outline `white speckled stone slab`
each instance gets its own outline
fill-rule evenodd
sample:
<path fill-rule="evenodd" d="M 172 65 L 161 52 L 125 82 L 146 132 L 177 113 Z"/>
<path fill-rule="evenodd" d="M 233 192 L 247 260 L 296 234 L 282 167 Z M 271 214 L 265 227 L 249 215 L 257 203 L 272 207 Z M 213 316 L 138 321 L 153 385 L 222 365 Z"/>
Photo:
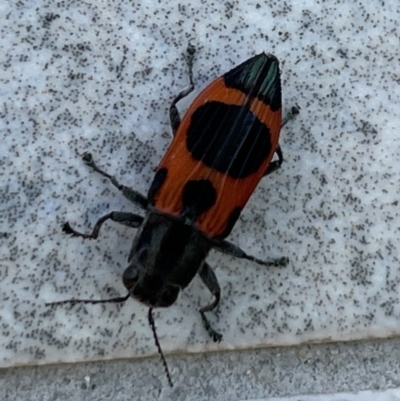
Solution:
<path fill-rule="evenodd" d="M 247 401 L 400 401 L 400 389 L 392 389 L 394 390 L 378 391 L 361 391 L 357 393 L 343 393 L 320 395 L 315 395 L 303 396 L 271 398 L 266 399 L 250 400 Z"/>
<path fill-rule="evenodd" d="M 281 61 L 285 110 L 298 103 L 302 114 L 282 131 L 281 143 L 286 161 L 281 170 L 261 182 L 229 239 L 254 256 L 289 256 L 290 264 L 285 269 L 267 268 L 212 252 L 207 260 L 214 266 L 224 294 L 217 312 L 208 314 L 211 321 L 225 336 L 219 345 L 210 341 L 196 309 L 210 301 L 210 295 L 197 278 L 173 307 L 155 313 L 159 337 L 165 353 L 270 346 L 315 341 L 345 340 L 398 335 L 400 331 L 399 197 L 400 191 L 400 150 L 399 3 L 373 0 L 365 4 L 341 1 L 253 2 L 150 2 L 55 1 L 1 2 L 0 134 L 1 194 L 0 233 L 0 366 L 142 356 L 156 353 L 145 307 L 130 299 L 122 308 L 112 304 L 49 308 L 44 303 L 71 298 L 105 298 L 126 294 L 121 278 L 135 231 L 110 223 L 105 226 L 97 242 L 63 236 L 60 227 L 67 220 L 78 230 L 89 231 L 99 217 L 113 210 L 138 211 L 104 179 L 91 171 L 79 160 L 82 151 L 92 151 L 97 162 L 124 183 L 145 194 L 152 179 L 153 172 L 170 141 L 167 110 L 171 100 L 188 82 L 181 54 L 190 40 L 198 49 L 194 69 L 196 93 L 212 79 L 260 51 L 274 53 Z M 180 103 L 183 112 L 195 95 Z"/>

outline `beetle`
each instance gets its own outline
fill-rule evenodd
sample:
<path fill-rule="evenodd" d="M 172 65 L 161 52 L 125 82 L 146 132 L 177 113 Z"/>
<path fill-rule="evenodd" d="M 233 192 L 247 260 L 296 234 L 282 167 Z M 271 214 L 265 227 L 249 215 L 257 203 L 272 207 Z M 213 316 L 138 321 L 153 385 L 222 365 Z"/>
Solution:
<path fill-rule="evenodd" d="M 149 321 L 171 385 L 172 385 L 155 331 L 152 309 L 156 307 L 168 307 L 175 303 L 180 292 L 198 275 L 214 297 L 213 301 L 199 310 L 206 330 L 214 341 L 221 341 L 222 335 L 212 328 L 204 312 L 214 311 L 220 301 L 221 291 L 214 271 L 205 259 L 211 249 L 267 266 L 285 266 L 288 262 L 287 257 L 273 258 L 261 260 L 248 254 L 240 248 L 226 240 L 246 203 L 261 179 L 279 168 L 283 161 L 282 151 L 278 143 L 282 120 L 281 113 L 282 108 L 279 63 L 274 55 L 262 53 L 254 56 L 213 81 L 194 100 L 181 121 L 176 104 L 194 90 L 193 70 L 194 47 L 189 45 L 185 56 L 189 72 L 190 85 L 176 96 L 169 109 L 173 139 L 158 167 L 146 197 L 121 183 L 117 179 L 98 167 L 90 153 L 83 153 L 84 163 L 108 179 L 126 198 L 146 212 L 145 217 L 132 213 L 113 211 L 100 218 L 90 234 L 79 233 L 66 222 L 63 227 L 64 232 L 73 236 L 96 239 L 104 222 L 110 220 L 138 230 L 134 239 L 122 280 L 128 292 L 126 296 L 105 300 L 70 300 L 50 303 L 55 304 L 82 302 L 96 303 L 111 302 L 124 302 L 131 296 L 149 307 Z M 275 153 L 278 160 L 271 161 Z"/>

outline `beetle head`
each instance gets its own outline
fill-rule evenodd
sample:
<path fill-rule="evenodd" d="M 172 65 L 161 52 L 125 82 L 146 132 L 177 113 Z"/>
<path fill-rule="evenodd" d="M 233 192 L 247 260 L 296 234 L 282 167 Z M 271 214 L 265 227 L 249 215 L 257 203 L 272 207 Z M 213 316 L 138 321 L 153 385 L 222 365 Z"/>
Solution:
<path fill-rule="evenodd" d="M 153 307 L 168 307 L 175 303 L 181 289 L 179 285 L 169 282 L 159 270 L 154 268 L 154 263 L 155 253 L 149 251 L 148 247 L 143 247 L 131 258 L 130 262 L 123 275 L 123 282 L 132 297 L 138 300 L 148 306 Z"/>

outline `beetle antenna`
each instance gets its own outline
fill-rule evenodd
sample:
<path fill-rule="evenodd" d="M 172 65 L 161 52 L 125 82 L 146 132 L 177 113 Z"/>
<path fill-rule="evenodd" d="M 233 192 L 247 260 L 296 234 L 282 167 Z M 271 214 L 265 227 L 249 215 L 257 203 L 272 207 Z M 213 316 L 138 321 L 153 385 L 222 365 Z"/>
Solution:
<path fill-rule="evenodd" d="M 155 322 L 154 323 L 153 313 L 152 315 L 153 308 L 149 308 L 148 319 L 149 323 L 151 327 L 156 345 L 163 364 L 168 381 L 171 387 L 173 387 L 173 385 L 171 377 L 166 360 L 162 351 L 156 331 Z"/>
<path fill-rule="evenodd" d="M 78 303 L 85 304 L 116 303 L 123 303 L 128 300 L 129 296 L 130 298 L 130 293 L 129 292 L 126 296 L 118 297 L 107 299 L 100 299 L 96 300 L 88 299 L 70 299 L 61 301 L 49 302 L 45 303 L 46 306 L 70 304 L 73 306 Z"/>

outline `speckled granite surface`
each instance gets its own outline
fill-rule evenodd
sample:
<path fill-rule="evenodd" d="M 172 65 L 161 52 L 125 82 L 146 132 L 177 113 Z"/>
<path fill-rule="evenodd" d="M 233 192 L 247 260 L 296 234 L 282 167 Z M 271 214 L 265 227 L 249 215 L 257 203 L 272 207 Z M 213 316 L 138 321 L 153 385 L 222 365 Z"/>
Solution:
<path fill-rule="evenodd" d="M 13 399 L 35 401 L 44 399 L 98 401 L 146 400 L 203 401 L 211 400 L 228 401 L 259 400 L 278 401 L 326 401 L 399 401 L 400 377 L 399 373 L 400 339 L 393 340 L 349 342 L 336 344 L 330 343 L 238 351 L 197 353 L 193 354 L 169 355 L 168 359 L 174 382 L 172 390 L 168 385 L 158 357 L 68 364 L 19 367 L 0 370 L 0 400 Z"/>
<path fill-rule="evenodd" d="M 206 3 L 197 1 L 155 3 L 49 1 L 2 2 L 0 119 L 1 155 L 0 274 L 1 297 L 0 324 L 0 362 L 2 367 L 62 361 L 84 361 L 156 354 L 144 307 L 131 299 L 121 308 L 114 305 L 47 308 L 44 303 L 69 298 L 102 298 L 126 294 L 121 279 L 134 231 L 108 223 L 97 242 L 66 237 L 59 231 L 64 220 L 87 232 L 100 216 L 112 210 L 135 210 L 110 184 L 83 165 L 78 154 L 90 150 L 105 169 L 142 193 L 147 191 L 154 170 L 170 140 L 167 111 L 172 97 L 188 83 L 181 54 L 190 40 L 198 49 L 194 70 L 196 93 L 212 79 L 261 50 L 275 54 L 281 62 L 285 111 L 297 103 L 302 108 L 301 115 L 284 129 L 280 138 L 286 161 L 280 171 L 262 181 L 248 204 L 229 239 L 255 256 L 289 256 L 290 264 L 284 269 L 269 269 L 212 252 L 208 260 L 215 268 L 224 294 L 218 312 L 209 316 L 215 327 L 224 333 L 224 341 L 217 345 L 209 341 L 196 310 L 210 299 L 207 291 L 197 279 L 171 308 L 156 312 L 157 330 L 165 352 L 187 352 L 298 344 L 307 341 L 326 341 L 395 336 L 400 332 L 399 269 L 399 133 L 399 4 L 375 1 L 364 4 L 340 1 L 283 3 L 257 2 Z M 192 97 L 179 105 L 184 112 Z"/>

